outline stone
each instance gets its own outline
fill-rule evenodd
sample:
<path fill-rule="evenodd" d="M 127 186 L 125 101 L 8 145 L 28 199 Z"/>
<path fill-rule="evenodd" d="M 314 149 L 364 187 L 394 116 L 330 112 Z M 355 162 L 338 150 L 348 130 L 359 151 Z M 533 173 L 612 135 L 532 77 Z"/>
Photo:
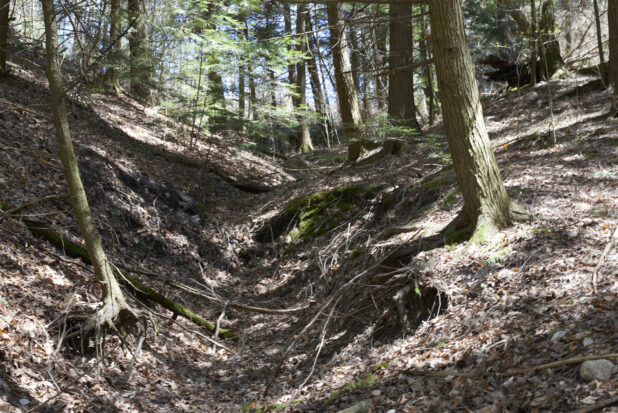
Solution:
<path fill-rule="evenodd" d="M 611 361 L 604 359 L 600 359 L 598 360 L 590 360 L 583 362 L 580 366 L 580 374 L 581 378 L 587 381 L 591 381 L 596 380 L 602 381 L 609 380 L 613 374 L 615 365 Z"/>
<path fill-rule="evenodd" d="M 566 330 L 558 330 L 553 334 L 551 338 L 551 342 L 554 343 L 561 339 L 563 337 L 567 334 Z"/>

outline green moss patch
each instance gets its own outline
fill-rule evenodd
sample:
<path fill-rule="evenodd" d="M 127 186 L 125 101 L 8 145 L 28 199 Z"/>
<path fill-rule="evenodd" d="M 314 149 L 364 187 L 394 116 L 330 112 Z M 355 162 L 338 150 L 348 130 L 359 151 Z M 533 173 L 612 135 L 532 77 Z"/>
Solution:
<path fill-rule="evenodd" d="M 306 240 L 323 235 L 327 233 L 344 222 L 358 212 L 367 200 L 375 196 L 377 191 L 375 188 L 367 188 L 361 184 L 309 194 L 298 197 L 289 202 L 282 212 L 257 231 L 256 240 L 263 242 L 270 242 L 282 235 L 288 234 L 294 239 Z"/>

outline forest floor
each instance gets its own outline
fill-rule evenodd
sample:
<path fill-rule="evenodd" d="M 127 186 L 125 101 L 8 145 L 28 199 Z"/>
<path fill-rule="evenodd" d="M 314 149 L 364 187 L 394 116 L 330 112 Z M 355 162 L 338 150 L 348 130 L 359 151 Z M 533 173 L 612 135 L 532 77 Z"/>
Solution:
<path fill-rule="evenodd" d="M 461 204 L 440 124 L 411 140 L 395 155 L 370 154 L 354 165 L 342 163 L 344 147 L 316 150 L 300 162 L 259 155 L 247 141 L 202 138 L 189 150 L 189 130 L 129 99 L 71 93 L 70 120 L 83 181 L 109 257 L 117 265 L 140 271 L 136 277 L 199 315 L 234 331 L 239 339 L 212 344 L 196 326 L 157 307 L 159 332 L 149 334 L 126 386 L 114 387 L 133 355 L 111 336 L 102 358 L 58 348 L 59 331 L 48 326 L 76 306 L 97 306 L 99 289 L 88 266 L 30 232 L 21 218 L 36 220 L 74 240 L 81 239 L 68 201 L 49 109 L 49 96 L 41 69 L 13 66 L 12 76 L 0 83 L 0 201 L 21 210 L 0 216 L 0 411 L 175 412 L 264 411 L 333 412 L 352 406 L 359 412 L 510 412 L 573 411 L 618 397 L 618 380 L 588 382 L 580 378 L 577 357 L 615 354 L 618 348 L 618 253 L 609 247 L 618 224 L 617 120 L 607 118 L 609 95 L 600 88 L 583 87 L 591 78 L 571 78 L 482 99 L 488 126 L 509 195 L 534 216 L 530 222 L 513 225 L 479 246 L 453 240 L 439 247 L 422 246 L 455 216 Z M 248 311 L 241 305 L 280 310 L 276 313 Z M 393 295 L 417 303 L 405 310 Z M 550 368 L 534 366 L 560 361 Z"/>

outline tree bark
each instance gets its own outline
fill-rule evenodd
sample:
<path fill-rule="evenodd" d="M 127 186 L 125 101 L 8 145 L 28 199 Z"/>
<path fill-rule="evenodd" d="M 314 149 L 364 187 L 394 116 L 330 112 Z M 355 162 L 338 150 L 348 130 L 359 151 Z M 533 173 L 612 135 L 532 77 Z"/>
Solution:
<path fill-rule="evenodd" d="M 324 95 L 318 69 L 317 58 L 319 52 L 313 35 L 308 35 L 306 39 L 308 46 L 310 56 L 307 62 L 307 68 L 310 76 L 310 80 L 315 108 L 319 118 L 320 129 L 324 142 L 328 145 L 330 141 L 330 129 L 327 116 Z M 311 18 L 309 14 L 306 20 L 308 32 L 313 32 L 313 26 Z"/>
<path fill-rule="evenodd" d="M 510 224 L 514 219 L 524 217 L 507 194 L 493 153 L 485 125 L 472 63 L 466 41 L 463 16 L 459 0 L 430 0 L 430 16 L 435 57 L 435 63 L 447 139 L 458 181 L 464 200 L 464 207 L 452 226 L 456 228 L 470 227 L 473 231 L 473 240 L 480 241 L 498 228 Z"/>
<path fill-rule="evenodd" d="M 309 130 L 306 113 L 306 68 L 305 59 L 296 63 L 296 82 L 297 104 L 295 107 L 301 112 L 299 115 L 299 124 L 297 127 L 297 143 L 299 152 L 304 153 L 311 151 L 314 149 Z M 307 6 L 303 4 L 298 4 L 297 9 L 296 34 L 307 33 L 307 26 L 306 22 L 308 18 L 308 13 Z M 301 37 L 298 49 L 304 56 L 308 54 L 308 44 L 306 35 Z"/>
<path fill-rule="evenodd" d="M 614 115 L 618 112 L 618 0 L 608 0 L 608 17 L 609 39 L 609 82 L 613 88 L 613 107 L 612 111 Z"/>
<path fill-rule="evenodd" d="M 384 27 L 373 28 L 374 52 L 375 66 L 381 70 L 385 65 L 386 53 L 386 33 Z M 377 77 L 375 85 L 376 91 L 376 95 L 378 103 L 378 107 L 382 110 L 386 111 L 388 107 L 387 82 L 387 77 Z M 378 7 L 378 13 L 379 11 L 379 5 Z"/>
<path fill-rule="evenodd" d="M 604 54 L 602 36 L 601 24 L 598 4 L 598 0 L 593 0 L 596 28 L 597 39 L 599 58 L 599 68 L 603 82 L 606 82 L 607 76 L 606 72 L 604 69 Z"/>
<path fill-rule="evenodd" d="M 342 119 L 344 132 L 348 140 L 355 138 L 358 134 L 358 129 L 361 122 L 361 117 L 357 92 L 355 88 L 351 68 L 349 47 L 344 22 L 342 6 L 339 4 L 328 3 L 327 7 L 328 21 L 330 29 L 330 34 L 329 38 L 333 56 L 333 63 L 335 74 L 335 80 L 341 118 Z"/>
<path fill-rule="evenodd" d="M 390 28 L 390 37 L 389 66 L 390 72 L 389 81 L 388 113 L 390 119 L 397 125 L 420 129 L 416 116 L 416 107 L 414 101 L 414 87 L 413 72 L 396 69 L 413 64 L 412 15 L 412 6 L 408 4 L 391 4 L 389 8 Z"/>
<path fill-rule="evenodd" d="M 118 317 L 129 315 L 135 317 L 134 311 L 128 306 L 102 246 L 99 234 L 93 222 L 85 191 L 80 176 L 69 129 L 60 62 L 57 54 L 58 40 L 56 16 L 53 0 L 40 0 L 43 7 L 46 39 L 46 53 L 47 59 L 46 70 L 52 102 L 51 106 L 55 130 L 59 148 L 58 152 L 62 162 L 63 169 L 74 211 L 80 231 L 84 239 L 87 251 L 94 268 L 95 274 L 101 286 L 103 306 L 97 311 L 96 316 L 85 326 L 86 330 L 91 330 L 101 324 L 114 321 Z"/>
<path fill-rule="evenodd" d="M 556 36 L 555 10 L 553 0 L 545 0 L 542 5 L 541 20 L 539 25 L 540 33 L 539 40 L 542 69 L 546 75 L 546 79 L 550 79 L 559 70 L 564 67 L 564 62 L 561 55 L 559 42 Z"/>
<path fill-rule="evenodd" d="M 0 78 L 8 73 L 7 69 L 8 43 L 9 12 L 10 0 L 0 0 Z"/>
<path fill-rule="evenodd" d="M 152 104 L 152 95 L 150 86 L 152 71 L 151 72 L 150 51 L 148 46 L 147 29 L 145 19 L 146 15 L 145 0 L 128 0 L 128 13 L 130 21 L 133 23 L 133 27 L 128 36 L 131 59 L 130 74 L 130 86 L 132 94 L 139 100 L 146 104 Z"/>
<path fill-rule="evenodd" d="M 431 125 L 435 122 L 435 104 L 434 85 L 431 65 L 423 65 L 423 75 L 425 83 L 424 88 L 424 93 L 428 110 L 428 124 Z M 421 38 L 419 41 L 419 48 L 422 60 L 426 62 L 429 58 L 426 23 L 425 16 L 423 15 L 420 22 L 421 26 Z M 420 10 L 423 10 L 422 5 Z"/>
<path fill-rule="evenodd" d="M 117 95 L 121 93 L 122 89 L 119 82 L 119 75 L 118 66 L 120 63 L 122 55 L 121 38 L 121 0 L 110 0 L 110 17 L 109 40 L 111 44 L 111 47 L 109 59 L 109 64 L 105 73 L 104 82 L 104 88 L 110 93 Z"/>

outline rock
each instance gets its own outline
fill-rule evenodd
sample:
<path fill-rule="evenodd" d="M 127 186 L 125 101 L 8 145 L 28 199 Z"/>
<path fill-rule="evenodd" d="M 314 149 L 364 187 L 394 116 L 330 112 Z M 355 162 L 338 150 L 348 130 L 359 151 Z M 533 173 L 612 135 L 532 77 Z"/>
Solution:
<path fill-rule="evenodd" d="M 373 403 L 369 400 L 365 400 L 345 409 L 341 410 L 340 410 L 336 413 L 368 413 Z"/>
<path fill-rule="evenodd" d="M 558 330 L 553 334 L 551 338 L 551 342 L 554 343 L 561 339 L 563 337 L 567 334 L 566 330 Z"/>
<path fill-rule="evenodd" d="M 379 390 L 373 390 L 372 392 L 371 390 L 371 395 L 375 397 L 379 396 L 381 395 L 381 391 Z"/>
<path fill-rule="evenodd" d="M 615 365 L 611 361 L 604 359 L 597 360 L 591 360 L 583 362 L 580 367 L 580 374 L 581 378 L 587 381 L 598 380 L 602 381 L 609 380 L 613 373 Z"/>
<path fill-rule="evenodd" d="M 587 347 L 593 344 L 595 340 L 590 337 L 585 337 L 583 341 L 583 346 Z"/>

